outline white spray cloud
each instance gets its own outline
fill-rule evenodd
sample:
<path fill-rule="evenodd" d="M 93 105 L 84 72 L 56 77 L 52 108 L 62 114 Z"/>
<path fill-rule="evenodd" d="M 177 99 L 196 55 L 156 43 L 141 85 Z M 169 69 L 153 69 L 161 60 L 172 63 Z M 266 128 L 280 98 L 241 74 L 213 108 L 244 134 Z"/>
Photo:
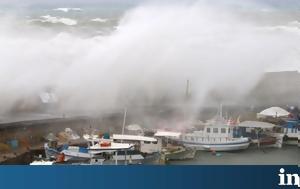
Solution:
<path fill-rule="evenodd" d="M 0 99 L 3 112 L 10 109 L 18 99 L 25 98 L 33 94 L 37 94 L 47 86 L 53 86 L 59 99 L 63 110 L 98 110 L 125 106 L 129 102 L 136 101 L 141 104 L 150 104 L 160 99 L 169 98 L 175 100 L 181 99 L 184 93 L 186 80 L 189 79 L 192 83 L 192 89 L 194 104 L 200 107 L 204 104 L 205 96 L 213 89 L 218 88 L 233 96 L 243 96 L 258 80 L 265 70 L 275 65 L 285 65 L 290 58 L 299 56 L 292 52 L 298 45 L 300 41 L 299 32 L 291 32 L 289 24 L 279 30 L 259 25 L 244 19 L 237 13 L 224 9 L 201 4 L 175 4 L 171 5 L 147 5 L 138 7 L 128 12 L 121 20 L 117 30 L 108 36 L 85 38 L 69 33 L 52 34 L 42 38 L 38 31 L 31 30 L 35 35 L 18 37 L 18 31 L 9 32 L 5 30 L 1 31 L 0 40 L 0 50 L 1 54 L 0 73 L 1 77 L 0 84 Z"/>

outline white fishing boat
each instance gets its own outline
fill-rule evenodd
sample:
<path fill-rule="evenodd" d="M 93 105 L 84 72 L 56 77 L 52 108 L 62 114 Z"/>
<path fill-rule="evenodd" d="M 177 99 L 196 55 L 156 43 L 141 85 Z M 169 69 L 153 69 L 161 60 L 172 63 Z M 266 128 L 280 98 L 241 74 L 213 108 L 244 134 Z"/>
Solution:
<path fill-rule="evenodd" d="M 112 139 L 116 142 L 120 142 L 131 143 L 135 144 L 135 149 L 145 154 L 150 154 L 159 152 L 161 148 L 161 143 L 159 143 L 157 139 L 153 137 L 149 137 L 137 135 L 131 135 L 117 134 L 113 134 Z"/>
<path fill-rule="evenodd" d="M 147 163 L 154 163 L 159 157 L 159 153 L 160 145 L 158 142 L 158 140 L 152 137 L 149 137 L 137 135 L 113 134 L 113 136 L 105 139 L 103 137 L 101 138 L 97 135 L 93 134 L 89 135 L 90 134 L 86 134 L 82 137 L 86 140 L 92 145 L 95 145 L 92 143 L 106 142 L 110 142 L 112 145 L 117 144 L 132 144 L 133 146 L 132 150 L 127 150 L 126 152 L 131 161 L 137 161 L 137 160 L 144 164 Z M 125 159 L 125 151 L 121 152 L 119 152 L 118 157 L 120 159 Z M 90 150 L 92 150 L 92 147 L 90 147 Z"/>
<path fill-rule="evenodd" d="M 144 159 L 144 158 L 140 153 L 136 153 L 134 150 L 134 144 L 128 143 L 123 143 L 113 142 L 113 141 L 109 139 L 110 140 L 105 139 L 107 140 L 101 140 L 97 142 L 93 141 L 91 145 L 87 148 L 90 154 L 92 154 L 99 157 L 99 156 L 105 159 L 104 164 L 118 164 L 118 162 L 121 164 L 141 164 Z"/>
<path fill-rule="evenodd" d="M 112 139 L 115 142 L 124 143 L 129 143 L 134 144 L 134 149 L 135 150 L 131 151 L 132 155 L 137 154 L 143 155 L 144 159 L 142 162 L 144 164 L 155 164 L 159 162 L 161 147 L 161 142 L 155 138 L 154 137 L 150 137 L 137 135 L 113 134 Z"/>
<path fill-rule="evenodd" d="M 231 120 L 226 121 L 222 115 L 222 104 L 220 105 L 219 114 L 214 119 L 208 120 L 203 128 L 199 130 L 195 131 L 191 133 L 185 133 L 181 135 L 180 140 L 184 146 L 194 148 L 197 150 L 220 151 L 230 151 L 243 150 L 248 148 L 250 144 L 250 140 L 248 137 L 238 136 L 233 136 L 233 129 L 237 125 Z"/>
<path fill-rule="evenodd" d="M 134 146 L 133 144 L 125 143 L 117 143 L 110 140 L 107 140 L 103 139 L 99 141 L 90 141 L 90 145 L 87 148 L 88 152 L 92 154 L 100 154 L 104 152 L 113 152 L 117 151 L 124 150 L 124 151 L 132 149 Z"/>
<path fill-rule="evenodd" d="M 83 138 L 88 141 L 88 145 L 87 149 L 89 153 L 94 155 L 93 159 L 95 160 L 90 162 L 90 164 L 97 164 L 97 158 L 95 158 L 96 157 L 104 158 L 105 159 L 104 164 L 118 164 L 117 161 L 121 164 L 141 164 L 144 160 L 145 159 L 141 153 L 136 151 L 135 152 L 134 146 L 135 147 L 134 143 L 124 142 L 126 141 L 120 142 L 118 142 L 108 136 L 100 138 L 99 139 L 99 135 L 84 135 Z"/>
<path fill-rule="evenodd" d="M 195 131 L 191 133 L 182 134 L 180 140 L 183 144 L 184 146 L 194 148 L 197 150 L 221 151 L 231 151 L 247 149 L 249 146 L 250 142 L 249 138 L 245 137 L 241 137 L 243 136 L 237 138 L 233 137 L 232 132 L 232 128 L 231 128 L 227 125 L 213 125 L 211 126 L 205 126 L 203 130 L 197 131 Z"/>

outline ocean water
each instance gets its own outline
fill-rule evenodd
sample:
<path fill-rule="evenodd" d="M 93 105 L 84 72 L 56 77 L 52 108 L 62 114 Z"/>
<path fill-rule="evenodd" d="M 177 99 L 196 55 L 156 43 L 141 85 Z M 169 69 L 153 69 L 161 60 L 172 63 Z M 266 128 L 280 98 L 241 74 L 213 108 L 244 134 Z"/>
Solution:
<path fill-rule="evenodd" d="M 0 4 L 0 20 L 4 18 L 4 20 L 10 19 L 18 27 L 24 29 L 27 27 L 30 29 L 34 28 L 41 31 L 46 30 L 56 33 L 65 32 L 75 34 L 79 34 L 83 36 L 89 36 L 107 35 L 116 30 L 120 20 L 127 12 L 139 6 L 139 3 L 133 3 L 126 2 L 122 3 L 103 3 L 92 5 L 84 5 L 84 4 L 72 6 L 66 6 L 66 7 L 59 5 L 36 5 L 15 7 L 9 6 L 4 6 Z M 290 22 L 290 19 L 292 12 L 294 17 L 299 17 L 300 12 L 295 13 L 288 8 L 286 12 L 281 6 L 280 12 L 268 12 L 268 15 L 263 12 L 258 12 L 254 15 L 250 10 L 246 11 L 240 7 L 241 15 L 245 16 L 245 19 L 250 18 L 255 19 L 256 23 L 271 24 L 271 26 L 273 22 L 282 23 Z M 270 19 L 273 17 L 277 19 Z"/>
<path fill-rule="evenodd" d="M 85 37 L 91 37 L 101 35 L 107 35 L 115 30 L 121 17 L 125 14 L 126 11 L 133 7 L 130 5 L 118 5 L 112 6 L 111 4 L 105 5 L 106 4 L 99 6 L 82 6 L 69 8 L 67 7 L 45 6 L 39 6 L 15 8 L 7 7 L 0 6 L 0 19 L 6 20 L 11 20 L 9 24 L 13 25 L 16 29 L 21 28 L 29 31 L 33 29 L 42 32 L 51 32 L 55 34 L 64 32 L 65 33 L 76 34 L 74 35 Z"/>
<path fill-rule="evenodd" d="M 210 152 L 204 151 L 198 151 L 195 158 L 191 160 L 179 161 L 173 161 L 168 163 L 171 165 L 300 165 L 300 148 L 296 146 L 291 146 L 287 145 L 280 149 L 278 148 L 262 148 L 258 149 L 257 147 L 253 146 L 247 149 L 242 151 L 230 152 L 218 152 L 216 156 Z"/>

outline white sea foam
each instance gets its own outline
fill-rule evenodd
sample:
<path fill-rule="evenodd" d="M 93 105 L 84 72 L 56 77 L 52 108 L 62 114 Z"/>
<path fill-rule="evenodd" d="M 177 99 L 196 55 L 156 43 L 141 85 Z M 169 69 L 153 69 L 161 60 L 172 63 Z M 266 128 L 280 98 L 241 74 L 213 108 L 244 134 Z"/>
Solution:
<path fill-rule="evenodd" d="M 47 23 L 45 22 L 56 24 L 56 23 L 60 23 L 71 26 L 76 25 L 77 25 L 77 21 L 73 19 L 68 18 L 64 18 L 56 17 L 48 15 L 44 15 L 46 16 L 42 16 L 38 19 L 32 19 L 28 21 L 31 22 L 38 22 L 36 21 L 40 22 Z"/>
<path fill-rule="evenodd" d="M 95 18 L 90 20 L 93 22 L 97 22 L 104 23 L 108 21 L 108 19 L 100 18 Z"/>
<path fill-rule="evenodd" d="M 300 28 L 300 22 L 296 20 L 292 21 L 287 24 L 290 26 L 292 26 Z"/>
<path fill-rule="evenodd" d="M 293 21 L 289 22 L 283 25 L 279 25 L 269 26 L 258 28 L 261 30 L 269 31 L 273 31 L 290 32 L 292 34 L 300 35 L 300 23 L 297 21 Z"/>
<path fill-rule="evenodd" d="M 68 12 L 71 11 L 82 11 L 82 9 L 80 8 L 57 8 L 52 10 L 57 11 Z"/>

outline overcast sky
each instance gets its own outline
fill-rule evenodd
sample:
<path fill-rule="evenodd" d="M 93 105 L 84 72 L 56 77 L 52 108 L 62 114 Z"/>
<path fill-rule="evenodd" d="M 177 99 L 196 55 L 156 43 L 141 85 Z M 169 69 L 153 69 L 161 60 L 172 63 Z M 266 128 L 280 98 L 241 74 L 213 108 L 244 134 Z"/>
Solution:
<path fill-rule="evenodd" d="M 129 3 L 142 1 L 144 0 L 1 0 L 0 3 L 1 4 L 15 5 L 20 4 L 58 4 L 91 4 L 98 3 Z"/>
<path fill-rule="evenodd" d="M 37 4 L 54 5 L 66 5 L 87 4 L 92 4 L 111 3 L 121 4 L 134 3 L 139 3 L 145 1 L 156 1 L 154 0 L 0 0 L 0 4 L 14 5 L 33 5 Z M 256 5 L 258 2 L 259 4 L 268 6 L 276 8 L 290 8 L 299 9 L 300 7 L 300 1 L 298 0 L 245 0 L 199 0 L 202 1 L 206 1 L 214 3 L 216 2 L 221 3 L 239 4 L 246 5 L 244 6 L 251 5 L 254 1 Z M 196 0 L 180 0 L 180 2 L 187 1 L 198 1 Z M 167 0 L 170 2 L 175 2 L 179 0 L 177 0 Z"/>

